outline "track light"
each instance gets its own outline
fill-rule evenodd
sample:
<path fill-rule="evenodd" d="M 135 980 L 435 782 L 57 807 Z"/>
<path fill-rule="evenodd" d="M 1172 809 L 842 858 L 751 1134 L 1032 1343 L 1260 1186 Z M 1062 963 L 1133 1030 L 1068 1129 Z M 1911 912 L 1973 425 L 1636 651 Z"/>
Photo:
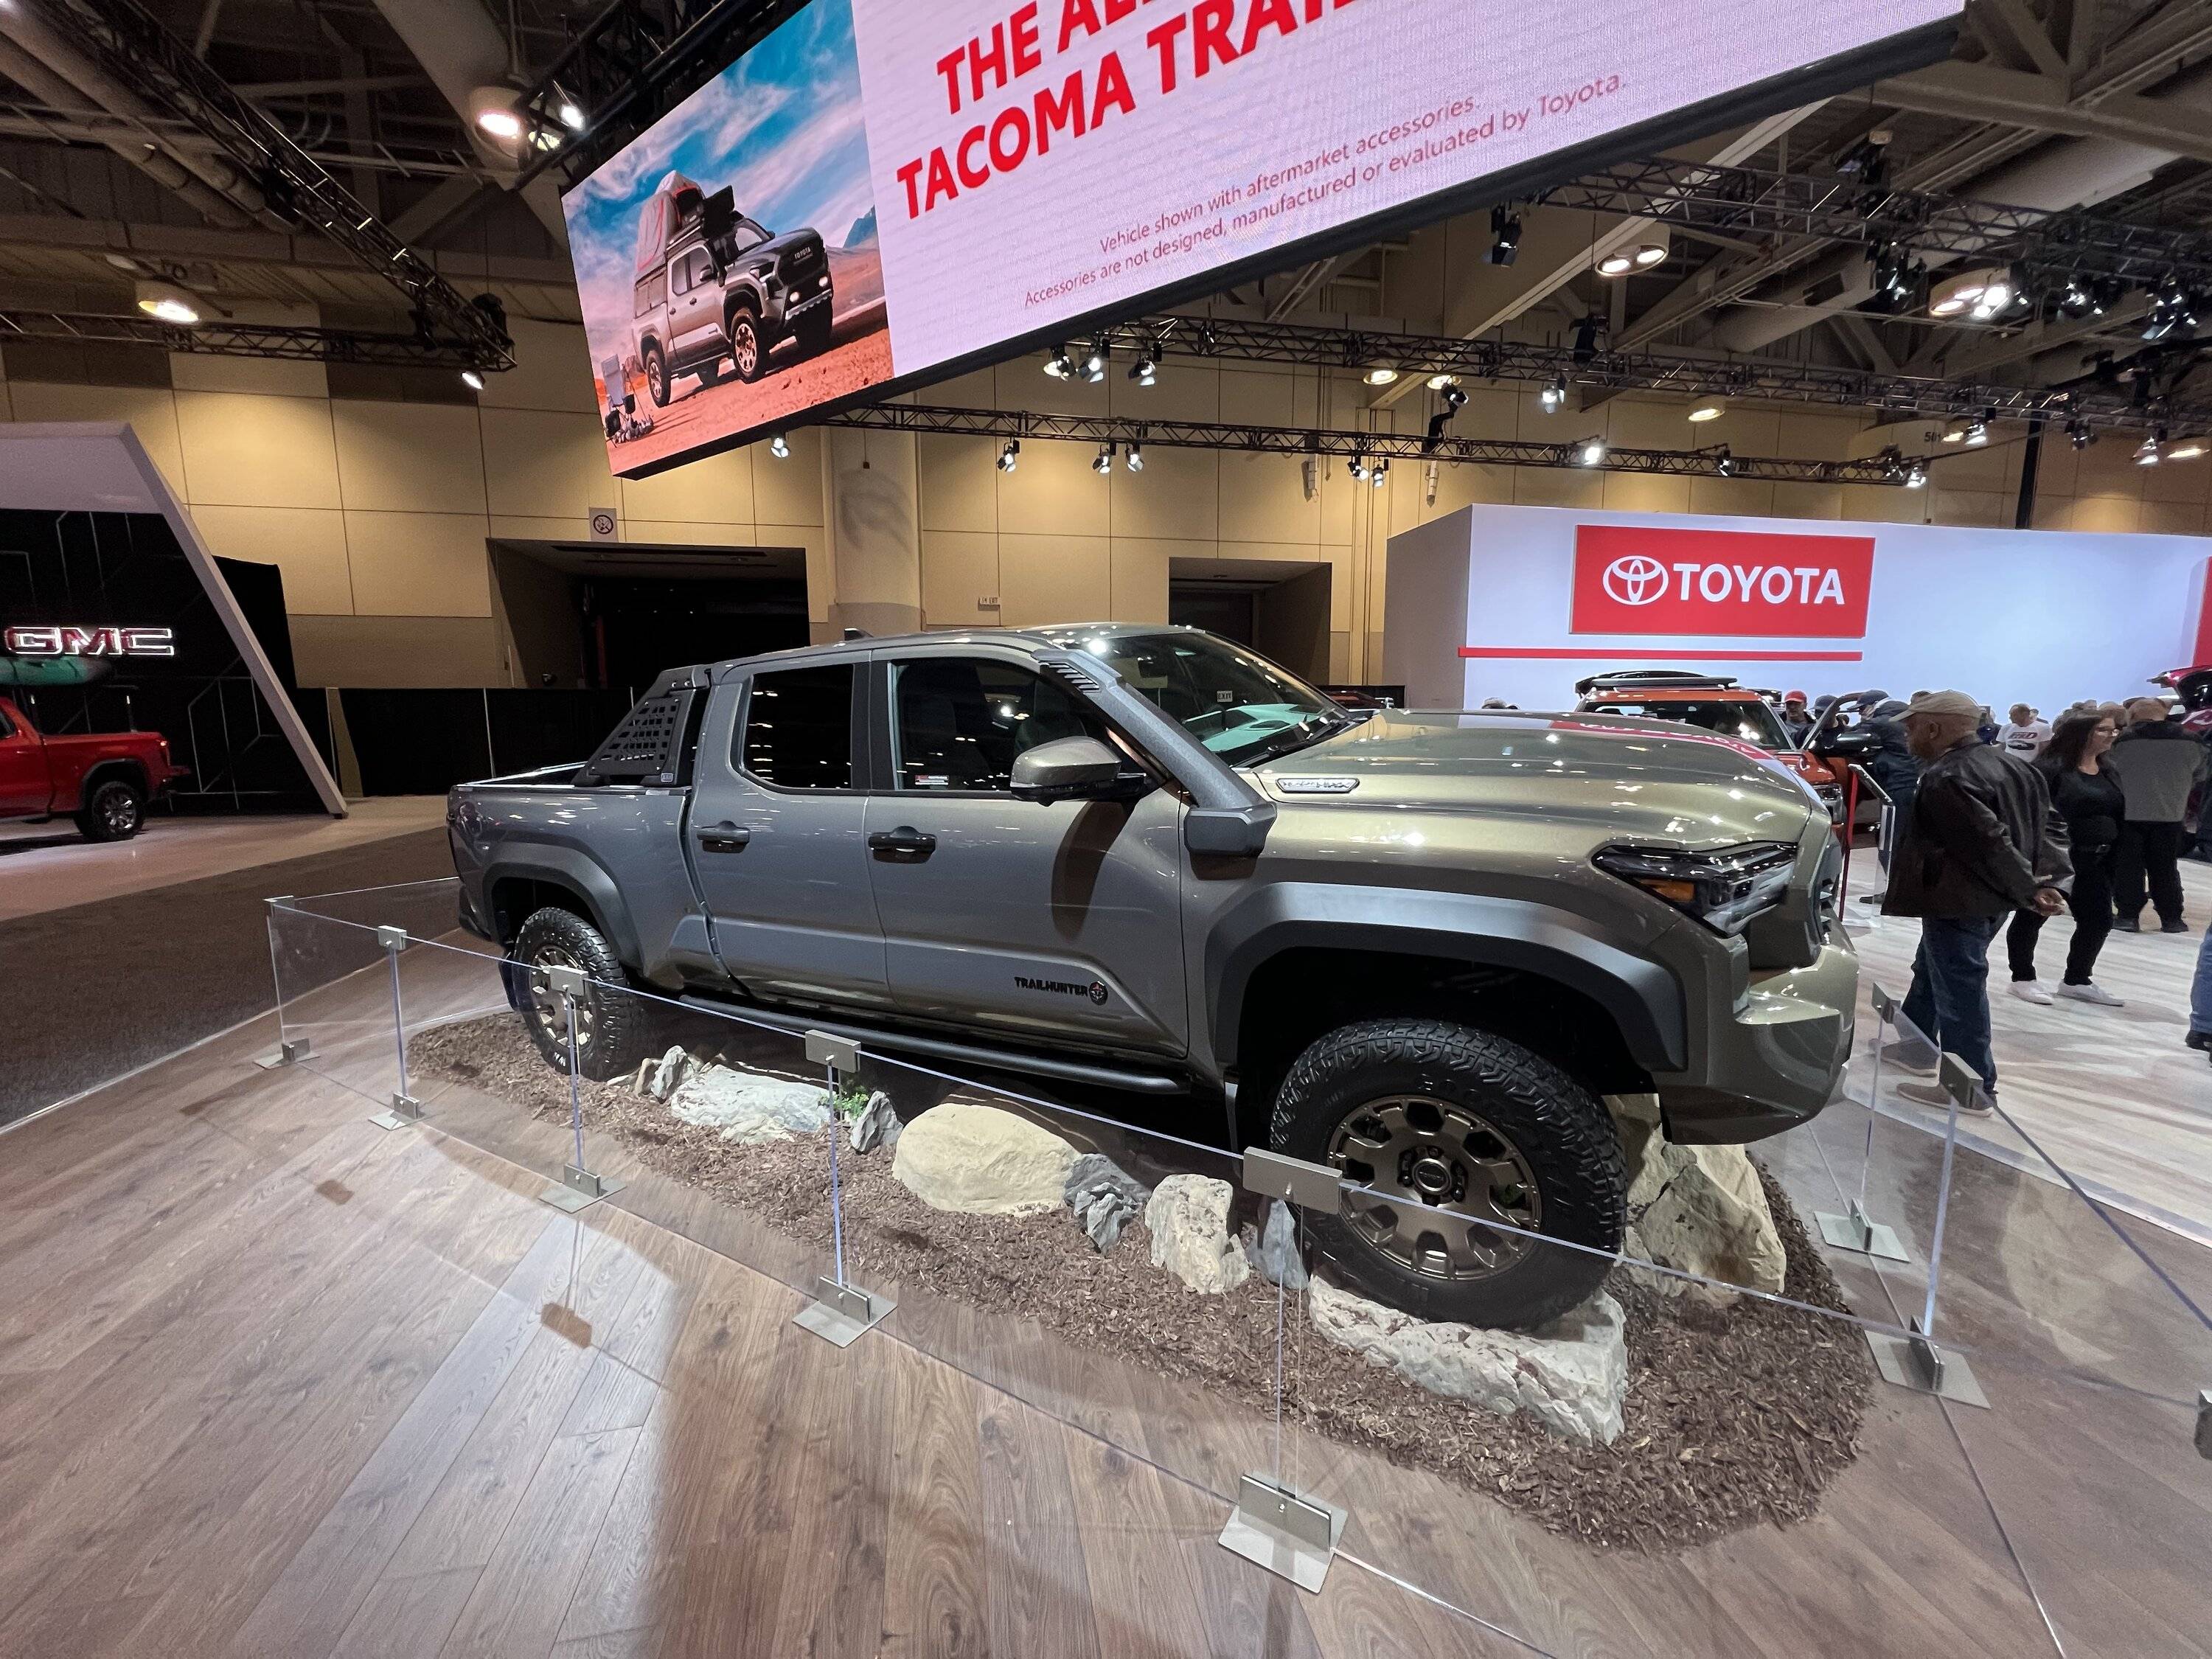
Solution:
<path fill-rule="evenodd" d="M 2077 451 L 2085 449 L 2095 441 L 2096 434 L 2086 421 L 2078 416 L 2069 419 L 2066 425 L 2066 432 L 2072 447 Z"/>
<path fill-rule="evenodd" d="M 1364 377 L 1365 383 L 1370 386 L 1380 386 L 1393 384 L 1400 378 L 1400 372 L 1395 368 L 1378 366 L 1367 370 Z"/>
<path fill-rule="evenodd" d="M 1133 440 L 1128 445 L 1126 451 L 1125 464 L 1127 471 L 1133 474 L 1143 471 L 1145 464 L 1140 445 Z"/>
<path fill-rule="evenodd" d="M 1095 384 L 1104 380 L 1109 356 L 1109 349 L 1103 341 L 1094 343 L 1083 365 L 1084 378 L 1088 382 Z"/>
<path fill-rule="evenodd" d="M 1594 435 L 1577 441 L 1575 447 L 1577 464 L 1588 467 L 1596 466 L 1603 461 L 1607 452 L 1607 446 L 1602 437 Z"/>
<path fill-rule="evenodd" d="M 1725 478 L 1732 476 L 1735 471 L 1735 465 L 1730 449 L 1724 445 L 1718 447 L 1715 459 L 1716 471 L 1718 476 Z"/>
<path fill-rule="evenodd" d="M 2156 436 L 2145 437 L 2134 453 L 2134 459 L 2139 466 L 2156 465 L 2161 459 L 2160 445 Z"/>
<path fill-rule="evenodd" d="M 1020 447 L 1018 440 L 1008 439 L 1004 445 L 996 463 L 997 467 L 1002 473 L 1010 474 L 1016 471 Z"/>
<path fill-rule="evenodd" d="M 1454 383 L 1446 386 L 1441 389 L 1441 401 L 1447 410 L 1455 415 L 1468 402 L 1468 393 Z"/>
<path fill-rule="evenodd" d="M 772 436 L 769 445 L 769 452 L 774 458 L 780 459 L 788 459 L 790 451 L 786 434 L 779 431 Z"/>
<path fill-rule="evenodd" d="M 1055 346 L 1053 354 L 1042 366 L 1043 371 L 1048 377 L 1060 380 L 1071 380 L 1075 373 L 1074 365 L 1064 344 Z"/>
<path fill-rule="evenodd" d="M 1347 464 L 1347 473 L 1355 481 L 1363 481 L 1368 475 L 1368 469 L 1364 454 L 1356 453 Z"/>
<path fill-rule="evenodd" d="M 1692 422 L 1702 423 L 1718 418 L 1723 412 L 1723 405 L 1717 400 L 1709 400 L 1697 404 L 1687 412 L 1686 418 Z"/>
<path fill-rule="evenodd" d="M 1904 480 L 1904 486 L 1909 489 L 1920 489 L 1926 485 L 1928 476 L 1926 465 L 1923 460 L 1915 458 L 1908 465 Z"/>
<path fill-rule="evenodd" d="M 1978 447 L 1987 444 L 1989 434 L 1988 422 L 1984 419 L 1978 418 L 1968 422 L 1963 434 L 1966 444 L 1970 447 Z"/>
<path fill-rule="evenodd" d="M 572 131 L 580 132 L 586 125 L 586 118 L 578 106 L 572 101 L 564 100 L 558 106 L 557 117 L 562 125 Z"/>
<path fill-rule="evenodd" d="M 1116 445 L 1111 441 L 1101 446 L 1091 465 L 1092 470 L 1102 476 L 1110 472 L 1116 453 Z"/>
<path fill-rule="evenodd" d="M 483 391 L 485 383 L 481 374 L 472 368 L 464 370 L 460 376 L 465 385 L 472 391 L 479 392 Z"/>
<path fill-rule="evenodd" d="M 1556 412 L 1564 404 L 1567 391 L 1567 382 L 1563 375 L 1555 375 L 1544 387 L 1540 397 L 1540 404 L 1546 413 Z"/>
<path fill-rule="evenodd" d="M 1155 357 L 1148 352 L 1133 363 L 1128 372 L 1128 378 L 1140 386 L 1149 387 L 1156 385 L 1158 365 Z"/>
<path fill-rule="evenodd" d="M 1489 264 L 1508 267 L 1514 264 L 1522 232 L 1522 222 L 1519 217 L 1510 213 L 1504 204 L 1493 206 L 1491 214 L 1491 224 L 1493 240 L 1488 254 Z"/>
<path fill-rule="evenodd" d="M 1430 375 L 1425 382 L 1430 391 L 1441 392 L 1457 385 L 1457 376 L 1448 373 L 1440 373 Z"/>
<path fill-rule="evenodd" d="M 1379 489 L 1384 486 L 1390 465 L 1386 460 L 1377 462 L 1369 471 L 1368 481 L 1371 488 Z"/>
<path fill-rule="evenodd" d="M 173 283 L 156 281 L 142 281 L 136 284 L 137 306 L 143 312 L 165 322 L 186 326 L 200 322 L 202 315 L 198 300 L 189 291 Z"/>
<path fill-rule="evenodd" d="M 2146 342 L 2159 341 L 2178 331 L 2192 334 L 2199 324 L 2196 298 L 2170 279 L 2156 292 L 2141 335 Z"/>

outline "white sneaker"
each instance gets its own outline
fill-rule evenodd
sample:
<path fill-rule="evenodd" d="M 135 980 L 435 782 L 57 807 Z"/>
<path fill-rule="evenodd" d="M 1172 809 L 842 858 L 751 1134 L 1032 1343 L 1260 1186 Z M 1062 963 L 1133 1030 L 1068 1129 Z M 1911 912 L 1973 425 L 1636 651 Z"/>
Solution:
<path fill-rule="evenodd" d="M 2039 1006 L 2052 1006 L 2053 995 L 2040 985 L 2039 981 L 2012 981 L 2009 988 L 2012 995 L 2024 1001 Z"/>
<path fill-rule="evenodd" d="M 2124 1000 L 2092 982 L 2080 985 L 2063 983 L 2057 994 L 2068 999 L 2105 1007 L 2118 1008 L 2126 1006 Z"/>

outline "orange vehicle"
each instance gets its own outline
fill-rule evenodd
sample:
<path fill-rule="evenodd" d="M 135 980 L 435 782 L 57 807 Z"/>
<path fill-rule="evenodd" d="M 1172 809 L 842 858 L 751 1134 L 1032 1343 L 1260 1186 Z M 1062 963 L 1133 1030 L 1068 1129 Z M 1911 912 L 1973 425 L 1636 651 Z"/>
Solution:
<path fill-rule="evenodd" d="M 1577 712 L 1613 714 L 1675 721 L 1723 735 L 1765 750 L 1811 787 L 1828 806 L 1832 819 L 1843 819 L 1849 763 L 1865 740 L 1849 730 L 1831 732 L 1818 753 L 1801 746 L 1784 726 L 1775 708 L 1760 691 L 1741 686 L 1735 678 L 1667 670 L 1626 670 L 1583 678 L 1575 684 Z"/>

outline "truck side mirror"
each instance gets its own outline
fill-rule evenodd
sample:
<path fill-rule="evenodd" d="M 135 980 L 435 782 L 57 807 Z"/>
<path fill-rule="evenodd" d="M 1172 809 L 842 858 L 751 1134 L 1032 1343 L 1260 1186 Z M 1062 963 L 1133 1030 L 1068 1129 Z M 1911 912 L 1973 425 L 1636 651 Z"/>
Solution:
<path fill-rule="evenodd" d="M 1094 738 L 1075 736 L 1048 741 L 1019 754 L 1013 762 L 1011 775 L 1011 791 L 1017 799 L 1040 801 L 1106 798 L 1121 793 L 1122 759 L 1112 748 Z"/>

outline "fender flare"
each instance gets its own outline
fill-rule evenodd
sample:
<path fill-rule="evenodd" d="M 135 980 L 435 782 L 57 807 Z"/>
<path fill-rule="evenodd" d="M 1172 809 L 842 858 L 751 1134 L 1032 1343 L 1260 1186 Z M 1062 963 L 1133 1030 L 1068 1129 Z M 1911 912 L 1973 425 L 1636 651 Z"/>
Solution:
<path fill-rule="evenodd" d="M 483 878 L 488 921 L 495 924 L 497 888 L 502 881 L 514 879 L 535 881 L 564 890 L 580 901 L 592 923 L 614 948 L 618 957 L 635 973 L 643 960 L 636 930 L 616 882 L 605 868 L 584 853 L 560 847 L 533 847 L 526 858 L 488 860 Z"/>
<path fill-rule="evenodd" d="M 1381 890 L 1313 884 L 1284 884 L 1256 893 L 1221 916 L 1206 946 L 1204 977 L 1212 1005 L 1206 1010 L 1214 1055 L 1222 1066 L 1234 1065 L 1247 987 L 1263 963 L 1287 950 L 1312 947 L 1389 951 L 1525 972 L 1585 995 L 1612 1016 L 1632 1058 L 1651 1073 L 1680 1072 L 1687 1063 L 1687 1027 L 1683 993 L 1674 975 L 1661 963 L 1621 945 L 1595 924 L 1568 911 L 1519 899 L 1409 889 Z"/>
<path fill-rule="evenodd" d="M 77 785 L 76 811 L 85 809 L 92 794 L 103 784 L 120 773 L 122 780 L 137 787 L 143 801 L 150 803 L 155 796 L 150 773 L 143 760 L 128 755 L 110 757 L 99 761 L 87 769 Z"/>

